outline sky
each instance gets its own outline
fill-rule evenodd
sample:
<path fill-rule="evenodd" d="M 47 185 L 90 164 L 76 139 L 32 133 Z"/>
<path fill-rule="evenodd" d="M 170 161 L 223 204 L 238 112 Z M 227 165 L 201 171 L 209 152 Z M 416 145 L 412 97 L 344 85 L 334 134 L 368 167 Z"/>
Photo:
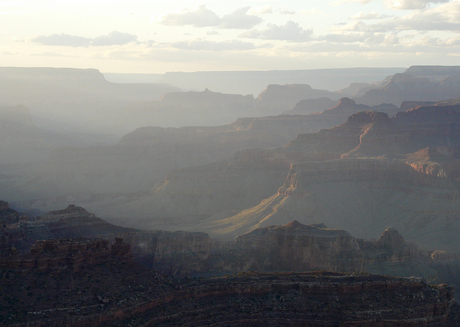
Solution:
<path fill-rule="evenodd" d="M 96 68 L 102 72 L 123 73 L 163 73 L 173 71 L 210 71 L 277 70 L 359 67 L 408 67 L 412 65 L 458 65 L 460 61 L 460 0 L 331 0 L 235 1 L 128 0 L 0 0 L 0 66 L 27 67 L 59 67 Z"/>

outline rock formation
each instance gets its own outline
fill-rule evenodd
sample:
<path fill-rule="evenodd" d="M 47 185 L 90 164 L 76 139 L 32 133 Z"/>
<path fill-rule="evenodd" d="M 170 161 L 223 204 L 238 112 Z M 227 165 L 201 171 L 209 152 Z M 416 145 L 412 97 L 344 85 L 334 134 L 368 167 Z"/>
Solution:
<path fill-rule="evenodd" d="M 165 93 L 180 90 L 169 85 L 153 84 L 117 84 L 107 82 L 102 74 L 97 69 L 38 68 L 0 67 L 0 74 L 0 106 L 5 107 L 10 106 L 23 105 L 30 109 L 35 122 L 38 126 L 52 130 L 58 130 L 68 133 L 69 131 L 83 133 L 94 132 L 98 134 L 108 133 L 121 135 L 130 131 L 136 127 L 145 126 L 145 119 L 142 124 L 142 117 L 131 117 L 126 111 L 126 106 L 134 106 L 140 102 L 147 102 L 157 100 Z M 125 121 L 126 127 L 122 126 L 120 119 Z"/>
<path fill-rule="evenodd" d="M 330 91 L 342 89 L 357 81 L 371 83 L 382 80 L 386 77 L 405 70 L 404 68 L 343 68 L 339 69 L 327 69 L 293 70 L 259 71 L 232 71 L 168 72 L 160 77 L 160 82 L 176 86 L 184 90 L 202 90 L 206 88 L 211 88 L 218 92 L 237 94 L 251 94 L 256 95 L 266 88 L 268 84 L 276 84 L 283 85 L 289 83 L 293 84 L 302 83 L 311 85 L 314 89 L 330 90 Z M 349 95 L 341 93 L 343 97 Z M 365 86 L 360 83 L 361 87 Z"/>
<path fill-rule="evenodd" d="M 5 226 L 5 225 L 19 222 L 20 217 L 18 212 L 10 208 L 8 202 L 2 201 L 0 199 L 0 224 L 1 226 Z"/>
<path fill-rule="evenodd" d="M 367 91 L 363 96 L 354 98 L 357 102 L 369 105 L 376 105 L 380 103 L 392 103 L 398 106 L 404 101 L 440 101 L 448 99 L 457 98 L 460 96 L 459 86 L 460 80 L 460 74 L 458 67 L 438 66 L 412 66 L 403 73 L 398 73 L 390 77 L 380 88 Z"/>
<path fill-rule="evenodd" d="M 19 167 L 6 174 L 0 194 L 14 201 L 16 205 L 29 208 L 34 207 L 46 212 L 55 208 L 66 205 L 70 202 L 77 202 L 89 208 L 88 203 L 93 202 L 92 211 L 99 211 L 98 203 L 104 203 L 110 198 L 119 203 L 128 200 L 139 192 L 147 192 L 158 183 L 162 183 L 167 173 L 171 170 L 206 164 L 223 160 L 239 150 L 247 148 L 269 148 L 281 146 L 289 142 L 300 133 L 316 132 L 320 129 L 334 126 L 338 122 L 345 121 L 349 112 L 338 109 L 336 113 L 330 113 L 326 116 L 319 115 L 305 116 L 281 116 L 241 118 L 229 125 L 213 127 L 193 127 L 171 128 L 149 127 L 140 128 L 122 137 L 118 143 L 114 145 L 88 147 L 83 149 L 72 147 L 60 148 L 53 151 L 46 162 L 25 171 Z M 36 151 L 42 151 L 41 156 L 48 156 L 41 146 Z"/>
<path fill-rule="evenodd" d="M 108 223 L 82 208 L 74 205 L 69 205 L 66 209 L 53 211 L 32 220 L 24 219 L 6 222 L 0 233 L 0 258 L 9 260 L 10 256 L 14 255 L 14 264 L 21 266 L 21 260 L 18 256 L 27 254 L 32 245 L 33 254 L 42 253 L 38 248 L 54 248 L 46 245 L 49 240 L 64 239 L 63 245 L 56 246 L 59 250 L 67 251 L 67 244 L 74 242 L 66 239 L 74 239 L 78 242 L 81 237 L 92 239 L 113 239 L 117 241 L 111 247 L 111 253 L 120 253 L 124 255 L 126 251 L 125 244 L 133 244 L 129 250 L 138 261 L 151 268 L 171 274 L 189 274 L 203 272 L 204 266 L 202 262 L 208 257 L 211 251 L 211 240 L 207 234 L 196 232 L 172 232 L 157 230 L 139 230 L 119 226 Z M 19 219 L 19 215 L 16 211 L 6 208 L 3 212 L 12 212 L 2 217 L 15 217 Z M 60 262 L 75 254 L 65 252 L 54 260 Z M 27 263 L 26 267 L 33 266 L 37 258 L 29 256 L 24 259 Z M 105 255 L 110 252 L 108 244 L 96 245 L 96 248 L 105 248 Z M 90 255 L 87 260 L 91 261 L 94 255 Z M 69 250 L 76 248 L 70 245 Z M 119 242 L 124 239 L 125 243 Z"/>
<path fill-rule="evenodd" d="M 305 99 L 298 102 L 292 109 L 284 111 L 283 114 L 296 115 L 300 114 L 305 115 L 322 112 L 327 109 L 337 106 L 338 102 L 330 99 L 326 97 L 311 99 Z"/>
<path fill-rule="evenodd" d="M 341 230 L 328 229 L 324 224 L 304 225 L 296 221 L 280 226 L 260 227 L 248 233 L 238 236 L 235 241 L 231 243 L 226 250 L 213 250 L 213 269 L 232 272 L 245 271 L 312 271 L 323 270 L 339 272 L 349 272 L 356 271 L 388 274 L 402 276 L 422 276 L 430 280 L 436 279 L 437 273 L 430 266 L 433 262 L 428 252 L 424 252 L 408 245 L 403 238 L 396 230 L 391 228 L 386 230 L 377 241 L 369 241 L 353 237 L 348 232 Z"/>
<path fill-rule="evenodd" d="M 110 248 L 108 240 L 97 239 L 91 240 L 80 238 L 73 238 L 69 239 L 59 239 L 38 241 L 32 246 L 28 255 L 22 255 L 13 253 L 6 257 L 0 257 L 0 266 L 2 269 L 11 270 L 24 275 L 36 271 L 50 274 L 57 273 L 61 271 L 69 271 L 78 272 L 83 267 L 87 267 L 106 263 L 112 260 L 120 260 L 131 261 L 130 250 L 130 245 L 123 242 L 123 238 L 117 238 L 115 243 Z"/>
<path fill-rule="evenodd" d="M 293 108 L 301 100 L 327 97 L 331 99 L 339 99 L 338 95 L 328 91 L 311 89 L 311 86 L 304 84 L 297 84 L 275 85 L 271 84 L 264 91 L 260 93 L 257 99 L 257 105 L 260 109 L 265 111 L 266 115 L 277 114 Z"/>
<path fill-rule="evenodd" d="M 260 163 L 254 159 L 262 157 L 259 152 L 252 152 L 251 156 L 240 162 L 241 167 L 249 167 L 248 163 L 263 168 L 265 162 L 301 162 L 305 163 L 293 164 L 285 185 L 275 194 L 254 207 L 238 212 L 223 211 L 211 217 L 194 221 L 193 226 L 186 223 L 181 227 L 190 230 L 202 230 L 219 237 L 234 237 L 255 227 L 282 224 L 295 220 L 310 223 L 321 221 L 332 227 L 347 229 L 358 237 L 375 237 L 389 225 L 393 225 L 408 239 L 428 248 L 454 251 L 458 246 L 455 229 L 459 206 L 457 184 L 459 162 L 457 158 L 460 137 L 459 132 L 457 106 L 418 107 L 391 119 L 384 113 L 366 112 L 354 114 L 342 125 L 313 134 L 299 135 L 294 141 L 282 148 L 266 150 Z M 341 159 L 334 161 L 323 160 Z"/>
<path fill-rule="evenodd" d="M 454 299 L 452 289 L 446 285 L 430 286 L 416 278 L 400 278 L 371 275 L 348 275 L 324 272 L 308 273 L 279 273 L 271 274 L 249 273 L 226 277 L 200 280 L 190 279 L 175 279 L 144 270 L 134 264 L 118 263 L 114 265 L 98 265 L 91 270 L 83 269 L 77 273 L 68 273 L 68 279 L 61 274 L 50 276 L 35 274 L 21 276 L 21 289 L 18 276 L 6 270 L 0 278 L 0 291 L 6 291 L 5 285 L 9 283 L 8 294 L 2 298 L 0 322 L 3 326 L 63 326 L 140 326 L 151 325 L 174 326 L 220 325 L 233 326 L 250 325 L 280 326 L 289 325 L 330 326 L 342 325 L 365 326 L 457 326 L 459 311 Z"/>

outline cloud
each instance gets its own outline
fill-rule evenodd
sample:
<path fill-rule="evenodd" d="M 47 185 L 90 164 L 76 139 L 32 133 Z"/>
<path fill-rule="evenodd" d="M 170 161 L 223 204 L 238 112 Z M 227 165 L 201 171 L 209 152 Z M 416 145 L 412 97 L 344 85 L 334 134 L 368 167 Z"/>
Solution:
<path fill-rule="evenodd" d="M 285 8 L 281 8 L 277 11 L 281 14 L 286 15 L 293 15 L 296 13 L 293 11 L 289 10 Z"/>
<path fill-rule="evenodd" d="M 338 0 L 336 1 L 331 3 L 331 5 L 337 6 L 345 3 L 354 3 L 367 4 L 375 0 Z"/>
<path fill-rule="evenodd" d="M 107 35 L 94 38 L 93 39 L 79 36 L 64 34 L 55 34 L 48 36 L 40 36 L 32 38 L 31 41 L 37 43 L 44 45 L 51 46 L 64 46 L 77 47 L 100 46 L 123 45 L 128 43 L 133 42 L 137 40 L 137 36 L 131 34 L 123 33 L 117 31 L 113 31 Z"/>
<path fill-rule="evenodd" d="M 249 12 L 250 7 L 244 7 L 239 9 L 228 15 L 222 16 L 220 27 L 228 29 L 249 29 L 260 23 L 263 20 L 259 17 L 247 14 L 248 10 Z"/>
<path fill-rule="evenodd" d="M 240 8 L 230 14 L 226 15 L 221 18 L 212 11 L 206 8 L 205 5 L 201 5 L 194 11 L 189 11 L 187 10 L 180 13 L 168 14 L 160 18 L 160 23 L 166 25 L 173 25 L 182 26 L 191 25 L 197 27 L 218 27 L 226 29 L 249 29 L 263 21 L 261 18 L 257 16 L 248 14 L 250 7 L 246 7 Z M 265 9 L 267 12 L 268 8 Z M 271 6 L 269 10 L 271 11 Z"/>
<path fill-rule="evenodd" d="M 456 33 L 460 32 L 460 1 L 455 0 L 448 3 L 440 5 L 434 8 L 414 11 L 402 17 L 396 17 L 382 20 L 372 24 L 366 24 L 361 21 L 354 21 L 340 28 L 343 31 L 376 32 L 397 32 L 414 30 L 412 31 L 450 31 Z"/>
<path fill-rule="evenodd" d="M 345 34 L 328 34 L 317 38 L 317 40 L 338 43 L 346 43 L 363 42 L 367 39 L 373 34 L 371 33 L 349 33 Z"/>
<path fill-rule="evenodd" d="M 399 44 L 399 38 L 394 35 L 388 35 L 385 33 L 375 33 L 370 32 L 366 33 L 337 33 L 329 34 L 319 37 L 315 40 L 321 41 L 325 41 L 329 43 L 355 43 L 361 45 L 366 45 L 387 44 L 385 45 Z"/>
<path fill-rule="evenodd" d="M 63 57 L 72 58 L 76 58 L 79 56 L 72 55 L 62 54 L 51 52 L 40 52 L 42 53 L 37 53 L 31 54 L 32 56 L 45 57 Z"/>
<path fill-rule="evenodd" d="M 433 3 L 447 3 L 450 1 L 448 0 L 396 0 L 384 0 L 385 5 L 390 9 L 403 10 L 419 9 L 423 9 L 427 8 L 428 4 Z"/>
<path fill-rule="evenodd" d="M 271 14 L 273 9 L 271 5 L 269 5 L 256 9 L 251 9 L 248 13 L 252 15 L 265 14 Z"/>
<path fill-rule="evenodd" d="M 183 50 L 206 51 L 226 51 L 237 50 L 242 51 L 251 50 L 255 49 L 255 44 L 248 42 L 244 42 L 237 40 L 233 40 L 220 42 L 216 42 L 204 40 L 196 40 L 192 41 L 185 41 L 172 43 L 171 46 L 174 48 Z"/>
<path fill-rule="evenodd" d="M 91 40 L 92 39 L 73 35 L 63 34 L 54 34 L 49 36 L 39 36 L 31 39 L 32 42 L 38 43 L 43 45 L 52 46 L 61 46 L 82 47 L 87 47 L 91 44 Z"/>
<path fill-rule="evenodd" d="M 107 35 L 94 38 L 91 42 L 91 45 L 96 46 L 103 46 L 120 45 L 124 45 L 133 42 L 137 41 L 137 36 L 132 34 L 117 32 L 119 31 L 113 31 Z"/>
<path fill-rule="evenodd" d="M 305 30 L 296 23 L 292 21 L 288 21 L 285 25 L 280 26 L 272 24 L 268 24 L 268 29 L 261 31 L 253 30 L 240 34 L 239 37 L 258 39 L 273 40 L 282 40 L 294 42 L 302 42 L 310 40 L 312 35 L 313 31 L 312 29 Z"/>
<path fill-rule="evenodd" d="M 392 16 L 376 13 L 378 12 L 371 12 L 363 13 L 365 12 L 360 12 L 350 17 L 350 19 L 361 20 L 379 19 L 383 19 L 391 17 Z"/>
<path fill-rule="evenodd" d="M 387 8 L 397 10 L 406 10 L 423 9 L 427 8 L 430 3 L 447 3 L 451 0 L 383 0 L 383 1 Z M 330 4 L 335 5 L 340 5 L 346 3 L 359 3 L 364 5 L 377 0 L 338 0 Z"/>
<path fill-rule="evenodd" d="M 310 8 L 312 9 L 306 10 L 301 11 L 302 14 L 307 15 L 317 15 L 324 14 L 324 12 L 315 8 Z"/>
<path fill-rule="evenodd" d="M 253 30 L 240 34 L 239 37 L 251 38 L 252 39 L 275 40 L 279 40 L 295 42 L 302 42 L 309 41 L 313 33 L 312 29 L 305 30 L 297 23 L 290 21 L 283 25 L 279 26 L 274 24 L 268 24 L 268 29 L 261 31 Z"/>
<path fill-rule="evenodd" d="M 164 16 L 160 19 L 160 23 L 166 25 L 179 25 L 177 26 L 191 25 L 197 27 L 217 26 L 221 23 L 221 19 L 213 12 L 205 7 L 205 5 L 201 5 L 194 11 L 189 11 L 187 10 L 180 13 L 176 13 L 168 14 Z"/>
<path fill-rule="evenodd" d="M 4 51 L 0 53 L 3 55 L 16 55 L 20 54 L 18 52 Z"/>

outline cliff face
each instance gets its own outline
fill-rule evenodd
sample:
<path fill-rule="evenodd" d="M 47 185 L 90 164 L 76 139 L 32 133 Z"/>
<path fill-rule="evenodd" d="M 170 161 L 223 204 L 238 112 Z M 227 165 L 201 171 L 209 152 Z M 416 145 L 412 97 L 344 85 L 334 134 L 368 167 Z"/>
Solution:
<path fill-rule="evenodd" d="M 301 134 L 284 147 L 263 150 L 253 149 L 239 151 L 226 161 L 171 172 L 163 185 L 155 187 L 151 194 L 131 203 L 118 205 L 101 212 L 108 217 L 114 217 L 114 207 L 118 215 L 127 217 L 131 213 L 150 222 L 151 228 L 198 231 L 205 231 L 214 236 L 229 238 L 247 232 L 256 227 L 274 224 L 284 224 L 296 219 L 310 223 L 321 221 L 337 228 L 347 228 L 347 220 L 354 222 L 352 233 L 362 237 L 377 237 L 379 232 L 389 225 L 394 225 L 411 241 L 421 240 L 423 232 L 435 230 L 438 218 L 451 238 L 457 238 L 449 227 L 458 211 L 457 182 L 460 178 L 456 156 L 460 138 L 457 121 L 460 116 L 456 106 L 436 106 L 426 111 L 421 107 L 391 118 L 387 114 L 369 111 L 352 114 L 344 124 L 315 133 Z M 438 248 L 436 239 L 440 238 L 439 248 L 453 247 L 446 238 L 430 233 L 427 246 Z M 339 107 L 344 109 L 357 107 L 351 99 L 341 99 Z M 287 185 L 278 193 L 278 189 L 287 175 Z M 290 163 L 308 162 L 304 164 L 294 164 L 289 174 Z M 147 218 L 150 212 L 156 212 L 156 217 Z M 429 196 L 429 201 L 424 201 L 423 196 Z M 399 223 L 395 217 L 401 217 Z"/>
<path fill-rule="evenodd" d="M 71 244 L 79 241 L 64 241 L 62 245 L 52 246 L 45 245 L 56 239 L 79 238 L 84 237 L 94 239 L 101 238 L 108 239 L 124 239 L 126 243 L 132 244 L 130 251 L 136 259 L 145 265 L 155 269 L 172 274 L 190 274 L 199 272 L 203 270 L 202 262 L 207 258 L 211 250 L 211 240 L 207 234 L 199 233 L 138 230 L 110 224 L 82 208 L 74 205 L 69 205 L 66 209 L 53 211 L 41 216 L 36 220 L 30 221 L 25 219 L 8 223 L 1 229 L 0 257 L 4 259 L 12 255 L 16 258 L 13 265 L 20 266 L 23 259 L 16 259 L 21 255 L 27 254 L 32 245 L 34 255 L 46 252 L 52 257 L 53 253 L 40 250 L 39 248 L 58 249 L 58 256 L 51 260 L 55 266 L 72 259 L 76 254 L 68 251 L 82 250 Z M 101 254 L 102 256 L 120 252 L 124 255 L 127 250 L 116 242 L 109 247 L 109 243 L 107 242 L 102 245 L 97 245 L 96 249 L 104 249 L 98 254 L 92 254 L 82 259 L 91 262 Z M 38 259 L 29 255 L 25 260 L 25 267 L 33 267 Z M 19 216 L 15 211 L 11 210 L 18 218 Z"/>
<path fill-rule="evenodd" d="M 8 202 L 2 201 L 0 199 L 0 225 L 3 227 L 5 225 L 13 223 L 17 223 L 19 221 L 20 217 L 18 212 L 10 208 Z"/>
<path fill-rule="evenodd" d="M 225 226 L 232 224 L 236 227 L 226 232 L 239 233 L 250 230 L 252 226 L 267 226 L 271 224 L 287 223 L 294 219 L 304 222 L 313 223 L 320 221 L 330 226 L 346 229 L 358 237 L 378 237 L 377 232 L 392 224 L 408 239 L 426 248 L 452 250 L 458 248 L 457 237 L 452 227 L 457 225 L 454 217 L 460 213 L 460 204 L 457 190 L 450 179 L 436 171 L 432 174 L 417 171 L 410 166 L 400 162 L 370 159 L 343 160 L 293 164 L 284 186 L 279 189 L 278 193 L 257 206 L 234 215 L 222 218 L 213 226 Z"/>
<path fill-rule="evenodd" d="M 362 96 L 355 99 L 357 102 L 369 105 L 376 105 L 380 103 L 392 103 L 398 106 L 405 100 L 418 101 L 440 101 L 459 97 L 460 95 L 458 88 L 460 81 L 460 74 L 457 67 L 427 66 L 412 66 L 403 73 L 399 73 L 394 75 L 382 86 L 378 89 L 368 91 Z"/>
<path fill-rule="evenodd" d="M 337 106 L 338 102 L 330 99 L 326 97 L 311 99 L 305 99 L 300 101 L 291 109 L 282 113 L 285 114 L 293 115 L 300 114 L 305 115 L 309 114 L 318 113 L 330 108 Z"/>
<path fill-rule="evenodd" d="M 121 234 L 124 240 L 132 245 L 132 253 L 136 260 L 149 268 L 171 275 L 190 275 L 207 273 L 207 268 L 204 263 L 208 258 L 211 252 L 211 239 L 207 234 L 198 232 L 192 233 L 187 232 L 149 231 L 139 231 L 137 232 Z"/>
<path fill-rule="evenodd" d="M 404 276 L 418 275 L 432 281 L 437 279 L 437 271 L 431 267 L 434 262 L 429 253 L 421 250 L 412 245 L 408 245 L 396 229 L 390 228 L 384 231 L 376 242 L 354 237 L 344 230 L 328 229 L 324 224 L 306 225 L 294 221 L 285 225 L 277 226 L 260 227 L 250 232 L 239 236 L 225 248 L 214 250 L 210 258 L 214 271 L 226 271 L 230 272 L 247 271 L 314 271 L 323 270 L 339 272 L 357 271 Z"/>
<path fill-rule="evenodd" d="M 99 239 L 93 240 L 89 240 L 82 238 L 75 238 L 71 239 L 63 239 L 38 241 L 31 247 L 30 254 L 26 255 L 20 255 L 16 253 L 12 253 L 7 257 L 0 257 L 0 268 L 10 270 L 23 274 L 27 274 L 33 271 L 51 273 L 57 273 L 61 271 L 71 271 L 76 272 L 80 270 L 84 267 L 107 263 L 114 260 L 121 260 L 128 261 L 132 260 L 130 253 L 130 245 L 123 242 L 123 239 L 117 238 L 115 243 L 109 248 L 109 241 Z"/>
<path fill-rule="evenodd" d="M 191 299 L 188 294 L 194 289 L 184 289 L 182 298 L 174 295 L 169 303 L 161 303 L 158 311 L 162 310 L 166 313 L 148 317 L 147 313 L 139 315 L 142 321 L 169 326 L 180 324 L 184 326 L 193 326 L 197 324 L 208 325 L 217 322 L 227 325 L 254 325 L 277 326 L 297 324 L 301 325 L 307 322 L 311 326 L 331 326 L 344 323 L 356 326 L 389 326 L 397 324 L 412 326 L 428 324 L 436 326 L 448 325 L 454 303 L 450 289 L 443 286 L 431 289 L 419 281 L 407 279 L 394 279 L 375 276 L 366 276 L 362 277 L 330 274 L 244 274 L 240 276 L 205 282 L 201 285 L 194 288 L 199 293 L 192 298 L 197 300 L 192 307 L 188 304 Z M 183 314 L 176 318 L 174 314 L 174 310 L 180 310 Z M 423 305 L 438 300 L 438 305 Z M 381 297 L 378 305 L 374 304 L 375 299 Z M 360 296 L 366 293 L 365 300 Z M 425 314 L 434 310 L 434 314 Z M 220 310 L 225 307 L 225 314 Z M 394 302 L 394 296 L 399 298 Z M 405 303 L 402 299 L 410 301 Z"/>
<path fill-rule="evenodd" d="M 41 276 L 32 276 L 45 287 L 36 286 L 23 298 L 29 302 L 18 301 L 28 313 L 16 316 L 22 306 L 11 304 L 14 297 L 2 309 L 7 315 L 1 315 L 2 325 L 29 326 L 53 325 L 80 326 L 140 326 L 151 325 L 174 326 L 221 325 L 239 326 L 243 325 L 268 326 L 300 325 L 321 326 L 351 325 L 356 326 L 455 326 L 458 322 L 458 309 L 453 298 L 452 289 L 445 285 L 430 286 L 415 278 L 399 278 L 370 275 L 347 275 L 328 273 L 285 273 L 271 274 L 251 273 L 212 279 L 196 280 L 176 280 L 143 271 L 137 267 L 119 264 L 113 267 L 99 267 L 91 272 L 84 271 L 72 276 L 72 283 L 68 283 L 59 275 L 46 280 Z M 56 295 L 55 284 L 65 287 L 73 293 L 74 297 Z M 94 295 L 88 296 L 85 291 L 85 286 L 92 288 L 97 285 L 92 279 L 99 279 L 104 288 L 95 289 Z M 49 302 L 35 301 L 37 292 L 42 298 L 55 299 Z M 27 277 L 23 284 L 30 289 L 33 282 Z M 110 273 L 111 278 L 104 281 L 103 274 Z M 76 311 L 68 308 L 78 303 Z M 8 315 L 13 319 L 7 320 Z"/>
<path fill-rule="evenodd" d="M 116 145 L 86 147 L 82 149 L 72 147 L 60 148 L 51 152 L 49 159 L 44 163 L 27 172 L 11 172 L 11 178 L 6 181 L 0 193 L 24 206 L 38 208 L 45 212 L 57 207 L 66 205 L 70 202 L 78 202 L 94 211 L 98 211 L 110 197 L 116 203 L 139 194 L 125 195 L 129 193 L 147 192 L 158 183 L 162 183 L 169 171 L 221 161 L 230 156 L 236 151 L 248 148 L 269 148 L 281 146 L 289 142 L 300 133 L 315 132 L 324 127 L 332 127 L 335 123 L 325 119 L 314 119 L 309 116 L 285 116 L 278 116 L 254 118 L 242 118 L 226 126 L 169 128 L 151 127 L 140 128 L 126 135 Z M 90 201 L 101 206 L 89 207 Z M 33 151 L 42 151 L 44 148 L 40 148 Z"/>
<path fill-rule="evenodd" d="M 329 91 L 312 89 L 309 85 L 303 84 L 290 84 L 282 85 L 270 84 L 264 91 L 260 93 L 257 99 L 257 106 L 264 110 L 266 114 L 278 114 L 284 111 L 292 109 L 300 100 L 311 99 L 327 97 L 334 100 L 338 99 L 339 95 Z"/>

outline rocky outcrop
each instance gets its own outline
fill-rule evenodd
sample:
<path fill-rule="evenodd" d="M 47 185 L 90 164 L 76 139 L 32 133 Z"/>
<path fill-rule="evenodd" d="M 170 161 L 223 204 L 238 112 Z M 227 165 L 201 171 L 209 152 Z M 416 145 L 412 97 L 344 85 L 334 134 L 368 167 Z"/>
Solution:
<path fill-rule="evenodd" d="M 319 162 L 306 162 L 293 164 L 283 187 L 279 189 L 278 194 L 291 195 L 293 190 L 300 190 L 309 186 L 332 182 L 337 183 L 352 181 L 353 182 L 391 182 L 396 183 L 410 187 L 414 186 L 427 187 L 440 187 L 444 186 L 450 190 L 452 187 L 450 182 L 442 172 L 432 174 L 416 171 L 409 165 L 396 161 L 369 159 L 344 159 L 340 160 L 335 160 Z"/>
<path fill-rule="evenodd" d="M 253 95 L 226 94 L 215 92 L 206 89 L 201 92 L 189 91 L 191 92 L 181 92 L 167 93 L 158 101 L 151 104 L 151 110 L 155 112 L 158 118 L 156 125 L 163 126 L 217 126 L 230 123 L 239 117 L 247 117 L 260 116 L 255 107 L 255 101 Z"/>
<path fill-rule="evenodd" d="M 205 274 L 209 271 L 205 263 L 211 252 L 212 243 L 210 238 L 207 234 L 196 232 L 192 233 L 179 231 L 175 232 L 161 231 L 140 231 L 133 233 L 126 233 L 122 234 L 123 238 L 132 245 L 132 253 L 136 260 L 149 268 L 171 275 L 188 275 Z"/>
<path fill-rule="evenodd" d="M 191 308 L 189 304 L 191 298 L 185 294 L 193 289 L 182 291 L 182 299 L 174 295 L 170 302 L 159 306 L 166 313 L 148 317 L 147 313 L 140 315 L 143 322 L 172 326 L 176 325 L 193 326 L 197 324 L 213 325 L 218 317 L 219 324 L 236 325 L 248 324 L 253 325 L 278 326 L 307 323 L 311 326 L 330 326 L 344 324 L 358 326 L 389 326 L 399 324 L 407 326 L 419 326 L 429 324 L 433 326 L 446 326 L 452 323 L 454 302 L 451 290 L 445 286 L 431 287 L 413 279 L 395 279 L 376 276 L 354 276 L 323 273 L 309 274 L 260 274 L 255 273 L 211 281 L 205 281 L 193 299 L 197 300 Z M 180 317 L 174 314 L 175 309 L 182 311 Z M 225 306 L 225 314 L 220 310 Z"/>
<path fill-rule="evenodd" d="M 330 99 L 326 97 L 311 99 L 305 99 L 300 101 L 291 109 L 283 112 L 283 114 L 296 115 L 300 114 L 305 115 L 322 112 L 327 109 L 337 106 L 338 102 Z"/>
<path fill-rule="evenodd" d="M 79 238 L 83 237 L 92 239 L 107 238 L 117 240 L 111 245 L 111 249 L 105 246 L 106 252 L 110 250 L 112 254 L 123 255 L 129 252 L 139 261 L 151 268 L 171 274 L 191 274 L 203 272 L 203 260 L 207 259 L 211 251 L 211 240 L 207 234 L 196 232 L 172 232 L 157 230 L 138 230 L 131 228 L 127 228 L 111 224 L 80 207 L 71 204 L 66 209 L 52 211 L 31 221 L 23 220 L 19 223 L 9 224 L 2 229 L 0 248 L 0 257 L 7 258 L 11 255 L 17 256 L 28 252 L 31 245 L 33 249 L 37 248 L 36 244 L 48 244 L 49 240 L 65 238 Z M 67 255 L 62 253 L 54 261 L 60 262 L 67 259 Z M 56 248 L 65 249 L 73 241 L 66 241 Z M 34 265 L 29 261 L 37 260 L 29 257 L 26 266 Z M 126 244 L 132 244 L 131 247 L 126 248 Z M 34 250 L 35 254 L 42 251 Z"/>
<path fill-rule="evenodd" d="M 8 202 L 0 200 L 0 225 L 6 227 L 5 225 L 19 222 L 20 216 L 18 212 L 10 208 Z"/>
<path fill-rule="evenodd" d="M 266 90 L 260 93 L 257 99 L 257 105 L 267 113 L 265 114 L 277 114 L 293 108 L 299 101 L 307 99 L 312 99 L 326 97 L 332 99 L 337 99 L 338 95 L 328 91 L 311 89 L 311 86 L 304 84 L 292 84 L 280 85 L 272 84 L 267 86 Z"/>
<path fill-rule="evenodd" d="M 207 233 L 223 233 L 223 226 L 229 226 L 224 230 L 231 235 L 240 234 L 257 226 L 264 226 L 287 223 L 295 219 L 308 223 L 323 222 L 329 226 L 346 229 L 358 237 L 378 237 L 377 231 L 392 225 L 402 232 L 404 237 L 428 249 L 455 250 L 459 245 L 456 241 L 456 223 L 454 218 L 460 211 L 460 204 L 456 188 L 448 177 L 439 171 L 431 170 L 427 173 L 418 171 L 409 165 L 398 161 L 371 159 L 344 159 L 339 160 L 316 162 L 308 162 L 293 164 L 284 186 L 280 188 L 277 194 L 261 202 L 258 206 L 230 215 L 222 217 L 212 223 Z M 438 208 L 446 208 L 445 211 Z"/>
<path fill-rule="evenodd" d="M 380 103 L 392 103 L 398 106 L 404 101 L 422 101 L 427 102 L 440 101 L 459 97 L 460 95 L 458 88 L 460 81 L 460 74 L 457 66 L 453 67 L 443 66 L 412 66 L 403 73 L 395 74 L 378 89 L 370 90 L 362 96 L 354 99 L 358 102 L 369 105 L 376 105 Z"/>
<path fill-rule="evenodd" d="M 347 272 L 356 271 L 403 276 L 421 275 L 429 281 L 437 280 L 437 271 L 430 267 L 434 262 L 429 252 L 423 251 L 412 245 L 408 244 L 395 228 L 387 228 L 377 241 L 366 240 L 354 237 L 344 230 L 329 229 L 323 224 L 304 225 L 296 220 L 287 224 L 257 228 L 252 231 L 237 237 L 234 242 L 230 242 L 227 247 L 214 249 L 209 259 L 212 264 L 207 264 L 213 272 L 224 271 L 230 272 L 247 271 L 310 271 L 325 270 L 339 272 Z"/>
<path fill-rule="evenodd" d="M 216 323 L 234 326 L 248 324 L 252 325 L 279 326 L 307 323 L 311 326 L 330 326 L 339 325 L 368 326 L 455 326 L 458 312 L 451 288 L 445 285 L 429 286 L 417 279 L 407 279 L 386 277 L 371 275 L 344 275 L 327 273 L 281 274 L 264 274 L 252 273 L 218 279 L 210 279 L 197 282 L 187 282 L 180 285 L 180 289 L 165 287 L 161 295 L 155 295 L 147 291 L 142 292 L 151 298 L 139 301 L 134 307 L 132 301 L 120 303 L 114 295 L 96 318 L 89 309 L 77 319 L 61 311 L 52 318 L 46 315 L 36 322 L 50 324 L 57 322 L 70 326 L 113 326 L 124 325 L 139 326 L 144 325 L 181 326 L 211 325 Z M 138 297 L 143 294 L 138 290 L 132 290 L 127 293 Z M 33 318 L 28 326 L 36 326 Z M 41 313 L 45 310 L 34 310 Z M 161 284 L 154 288 L 159 289 Z"/>
<path fill-rule="evenodd" d="M 70 239 L 58 239 L 38 241 L 31 247 L 29 255 L 21 255 L 13 253 L 6 257 L 0 258 L 0 269 L 13 270 L 21 274 L 27 274 L 33 271 L 52 273 L 63 271 L 69 271 L 77 272 L 84 266 L 93 266 L 99 264 L 104 264 L 112 260 L 132 260 L 130 253 L 130 245 L 123 242 L 123 238 L 117 238 L 115 243 L 109 248 L 109 241 L 100 239 L 90 240 L 82 238 L 74 238 Z"/>

